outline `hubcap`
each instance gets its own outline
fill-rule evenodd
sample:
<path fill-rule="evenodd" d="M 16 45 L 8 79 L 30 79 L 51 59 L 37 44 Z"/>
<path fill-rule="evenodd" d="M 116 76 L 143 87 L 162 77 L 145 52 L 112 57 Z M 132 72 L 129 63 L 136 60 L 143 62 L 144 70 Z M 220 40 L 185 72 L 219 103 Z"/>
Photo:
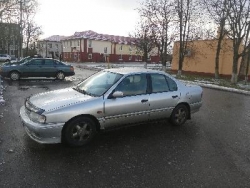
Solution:
<path fill-rule="evenodd" d="M 186 118 L 186 113 L 184 109 L 180 108 L 180 110 L 179 108 L 176 114 L 175 113 L 175 118 L 176 122 L 180 124 L 184 122 Z"/>
<path fill-rule="evenodd" d="M 64 78 L 64 74 L 62 73 L 58 73 L 57 77 L 59 78 L 57 79 L 63 79 Z"/>
<path fill-rule="evenodd" d="M 13 74 L 12 72 L 11 77 L 13 80 L 17 80 L 19 78 L 18 74 L 14 73 Z"/>
<path fill-rule="evenodd" d="M 72 133 L 72 138 L 76 141 L 81 141 L 79 142 L 86 140 L 90 137 L 91 131 L 90 126 L 86 123 L 81 123 L 77 125 L 73 128 Z"/>

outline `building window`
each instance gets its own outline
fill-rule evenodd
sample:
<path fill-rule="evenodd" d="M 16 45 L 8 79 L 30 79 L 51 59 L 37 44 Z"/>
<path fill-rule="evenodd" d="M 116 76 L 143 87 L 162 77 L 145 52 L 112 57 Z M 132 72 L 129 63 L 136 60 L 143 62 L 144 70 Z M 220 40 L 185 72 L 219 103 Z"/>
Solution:
<path fill-rule="evenodd" d="M 88 54 L 88 59 L 92 59 L 92 54 Z"/>
<path fill-rule="evenodd" d="M 120 46 L 120 51 L 122 51 L 123 47 L 123 45 Z"/>
<path fill-rule="evenodd" d="M 49 48 L 52 48 L 52 44 L 50 42 L 48 45 Z"/>
<path fill-rule="evenodd" d="M 77 46 L 80 46 L 80 40 L 77 41 Z"/>
<path fill-rule="evenodd" d="M 122 58 L 122 54 L 119 55 L 119 60 L 124 60 Z"/>
<path fill-rule="evenodd" d="M 70 41 L 70 48 L 72 45 L 72 41 Z"/>
<path fill-rule="evenodd" d="M 55 45 L 58 50 L 58 44 L 55 44 Z"/>
<path fill-rule="evenodd" d="M 107 47 L 104 47 L 104 53 L 107 54 Z"/>
<path fill-rule="evenodd" d="M 91 48 L 92 48 L 92 40 L 89 40 L 89 44 L 88 47 Z"/>

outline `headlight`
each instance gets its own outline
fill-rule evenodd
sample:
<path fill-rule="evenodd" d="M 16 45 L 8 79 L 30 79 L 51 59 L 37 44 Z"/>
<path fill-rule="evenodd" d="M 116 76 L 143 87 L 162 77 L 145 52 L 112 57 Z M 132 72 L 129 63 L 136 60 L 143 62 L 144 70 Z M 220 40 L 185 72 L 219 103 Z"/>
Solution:
<path fill-rule="evenodd" d="M 32 112 L 29 114 L 31 120 L 35 122 L 41 123 L 45 123 L 46 121 L 46 116 L 37 114 L 38 113 Z"/>

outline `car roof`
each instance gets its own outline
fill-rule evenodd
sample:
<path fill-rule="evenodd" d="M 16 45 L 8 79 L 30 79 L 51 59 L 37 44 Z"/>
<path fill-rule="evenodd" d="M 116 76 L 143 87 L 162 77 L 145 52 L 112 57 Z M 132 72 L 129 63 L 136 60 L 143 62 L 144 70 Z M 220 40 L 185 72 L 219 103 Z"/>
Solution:
<path fill-rule="evenodd" d="M 157 70 L 148 69 L 144 68 L 134 68 L 128 67 L 124 67 L 122 68 L 118 68 L 106 69 L 103 71 L 107 71 L 116 73 L 124 75 L 126 75 L 140 73 L 161 73 L 165 74 L 165 72 Z"/>

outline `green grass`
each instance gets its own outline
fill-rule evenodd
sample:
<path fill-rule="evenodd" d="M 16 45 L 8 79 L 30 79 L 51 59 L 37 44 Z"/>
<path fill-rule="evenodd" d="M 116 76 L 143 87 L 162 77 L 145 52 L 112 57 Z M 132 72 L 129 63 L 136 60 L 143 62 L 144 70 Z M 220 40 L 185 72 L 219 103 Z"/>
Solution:
<path fill-rule="evenodd" d="M 194 75 L 188 74 L 184 74 L 180 77 L 182 78 L 177 78 L 180 80 L 196 82 L 198 82 L 198 81 L 203 83 L 212 84 L 220 86 L 232 88 L 246 90 L 246 91 L 250 91 L 250 84 L 249 80 L 246 84 L 246 82 L 241 80 L 236 84 L 232 84 L 230 80 L 230 78 L 224 78 L 216 79 L 212 77 L 206 76 Z"/>

